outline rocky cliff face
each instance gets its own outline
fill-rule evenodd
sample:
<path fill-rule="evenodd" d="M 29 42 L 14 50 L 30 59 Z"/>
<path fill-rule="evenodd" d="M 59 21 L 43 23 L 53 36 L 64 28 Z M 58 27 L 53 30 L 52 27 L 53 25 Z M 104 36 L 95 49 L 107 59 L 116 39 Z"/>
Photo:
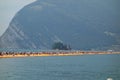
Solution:
<path fill-rule="evenodd" d="M 8 29 L 6 31 L 2 36 L 0 39 L 0 48 L 7 48 L 34 49 L 50 49 L 54 42 L 62 42 L 66 44 L 70 44 L 73 49 L 85 49 L 83 50 L 90 49 L 105 49 L 114 45 L 119 45 L 120 43 L 120 36 L 119 38 L 120 32 L 119 33 L 120 27 L 120 23 L 119 25 L 120 17 L 120 12 L 115 5 L 116 4 L 109 0 L 104 1 L 104 0 L 54 0 L 39 0 L 35 2 L 26 6 L 21 10 L 17 13 L 11 22 Z"/>

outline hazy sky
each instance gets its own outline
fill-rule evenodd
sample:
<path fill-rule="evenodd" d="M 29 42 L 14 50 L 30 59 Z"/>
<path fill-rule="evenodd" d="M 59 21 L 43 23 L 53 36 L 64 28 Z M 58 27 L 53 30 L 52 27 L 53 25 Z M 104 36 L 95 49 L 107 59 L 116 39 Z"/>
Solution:
<path fill-rule="evenodd" d="M 0 0 L 0 36 L 1 36 L 8 26 L 11 20 L 18 11 L 26 5 L 31 3 L 32 2 L 37 1 L 35 0 Z"/>

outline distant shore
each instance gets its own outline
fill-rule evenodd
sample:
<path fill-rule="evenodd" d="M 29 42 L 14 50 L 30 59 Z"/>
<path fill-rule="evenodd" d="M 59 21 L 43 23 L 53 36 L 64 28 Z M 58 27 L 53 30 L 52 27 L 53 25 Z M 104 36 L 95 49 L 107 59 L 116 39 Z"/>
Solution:
<path fill-rule="evenodd" d="M 57 51 L 55 52 L 50 51 L 46 52 L 0 52 L 0 58 L 11 58 L 24 57 L 33 57 L 46 56 L 71 56 L 84 55 L 88 55 L 101 54 L 120 54 L 120 52 L 104 51 Z"/>

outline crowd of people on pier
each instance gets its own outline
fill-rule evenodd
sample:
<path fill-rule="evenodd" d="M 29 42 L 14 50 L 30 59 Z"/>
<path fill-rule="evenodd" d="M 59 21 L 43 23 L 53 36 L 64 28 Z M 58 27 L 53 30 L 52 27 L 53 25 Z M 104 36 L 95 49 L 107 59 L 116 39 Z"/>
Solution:
<path fill-rule="evenodd" d="M 0 56 L 40 56 L 40 55 L 83 55 L 83 54 L 109 54 L 110 52 L 100 52 L 100 51 L 45 51 L 45 52 L 0 52 Z M 112 52 L 111 53 L 112 53 Z"/>
<path fill-rule="evenodd" d="M 27 56 L 31 55 L 35 55 L 48 54 L 52 54 L 50 55 L 55 54 L 68 54 L 68 52 L 0 52 L 0 56 L 7 55 L 29 55 Z"/>
<path fill-rule="evenodd" d="M 0 52 L 0 56 L 7 55 L 14 55 L 12 56 L 17 55 L 29 55 L 27 56 L 32 55 L 36 55 L 47 54 L 52 55 L 57 54 L 55 55 L 60 54 L 75 54 L 78 53 L 76 54 L 80 53 L 84 54 L 86 52 L 82 52 L 74 51 L 75 52 L 67 51 L 63 52 L 65 51 L 60 51 L 56 52 L 58 51 L 54 52 L 49 52 L 51 51 L 47 52 Z"/>

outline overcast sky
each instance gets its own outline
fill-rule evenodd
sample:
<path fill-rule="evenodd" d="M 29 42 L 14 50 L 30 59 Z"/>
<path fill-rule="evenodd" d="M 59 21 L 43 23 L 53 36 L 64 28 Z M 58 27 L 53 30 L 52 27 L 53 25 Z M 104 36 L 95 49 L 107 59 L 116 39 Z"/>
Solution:
<path fill-rule="evenodd" d="M 31 3 L 35 1 L 36 0 L 0 0 L 0 36 L 1 36 L 8 26 L 11 20 L 18 11 L 26 5 Z"/>

